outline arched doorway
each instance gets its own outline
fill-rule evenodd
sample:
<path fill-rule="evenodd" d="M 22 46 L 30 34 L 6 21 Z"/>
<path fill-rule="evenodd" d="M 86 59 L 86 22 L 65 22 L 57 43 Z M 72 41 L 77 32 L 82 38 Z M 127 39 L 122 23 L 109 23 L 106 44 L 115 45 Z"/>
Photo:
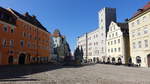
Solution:
<path fill-rule="evenodd" d="M 14 61 L 13 56 L 9 56 L 8 61 L 9 64 L 13 64 L 13 59 Z"/>
<path fill-rule="evenodd" d="M 131 57 L 128 59 L 128 63 L 131 64 L 132 64 L 132 58 Z"/>
<path fill-rule="evenodd" d="M 22 53 L 22 54 L 19 55 L 19 64 L 25 64 L 26 56 L 26 55 Z"/>
<path fill-rule="evenodd" d="M 148 67 L 150 67 L 150 53 L 149 55 L 148 53 L 147 58 Z"/>
<path fill-rule="evenodd" d="M 107 61 L 108 65 L 110 62 L 110 58 L 108 56 Z"/>
<path fill-rule="evenodd" d="M 122 64 L 122 61 L 120 57 L 118 59 L 118 64 Z"/>
<path fill-rule="evenodd" d="M 141 57 L 139 56 L 136 57 L 136 63 L 139 65 L 137 66 L 141 66 Z"/>
<path fill-rule="evenodd" d="M 136 57 L 136 62 L 139 63 L 141 63 L 141 57 L 139 56 Z"/>
<path fill-rule="evenodd" d="M 112 64 L 115 64 L 115 58 L 113 56 L 112 60 Z"/>

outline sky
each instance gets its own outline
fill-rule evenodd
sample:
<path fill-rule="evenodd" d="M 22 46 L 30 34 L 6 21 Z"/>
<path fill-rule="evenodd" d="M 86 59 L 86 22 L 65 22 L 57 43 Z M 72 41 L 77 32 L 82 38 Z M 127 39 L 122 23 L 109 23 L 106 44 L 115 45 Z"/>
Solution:
<path fill-rule="evenodd" d="M 60 30 L 62 35 L 65 35 L 68 42 L 70 46 L 72 51 L 75 49 L 76 43 L 76 39 L 77 37 L 82 35 L 85 33 L 95 29 L 98 28 L 98 11 L 103 8 L 106 7 L 116 8 L 117 12 L 117 21 L 120 22 L 124 22 L 125 19 L 128 18 L 132 17 L 137 10 L 138 9 L 143 7 L 149 0 L 0 0 L 0 6 L 4 8 L 11 8 L 23 14 L 26 12 L 29 12 L 29 14 L 34 15 L 35 15 L 40 22 L 46 27 L 49 32 L 53 33 L 54 29 L 58 29 Z"/>

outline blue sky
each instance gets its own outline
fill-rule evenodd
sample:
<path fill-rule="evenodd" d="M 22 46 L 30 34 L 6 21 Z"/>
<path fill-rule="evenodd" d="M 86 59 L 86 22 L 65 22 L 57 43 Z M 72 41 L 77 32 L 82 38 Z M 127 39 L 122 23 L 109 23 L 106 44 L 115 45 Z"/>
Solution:
<path fill-rule="evenodd" d="M 117 9 L 117 18 L 118 22 L 123 22 L 125 18 L 130 18 L 137 10 L 138 9 L 144 6 L 149 0 L 0 0 L 0 6 L 4 7 L 5 8 L 11 8 L 21 13 L 29 12 L 32 15 L 36 15 L 37 17 L 46 28 L 52 33 L 54 29 L 59 28 L 62 34 L 63 34 L 67 37 L 67 41 L 68 41 L 72 50 L 73 50 L 76 44 L 76 38 L 86 32 L 88 32 L 98 27 L 98 14 L 97 14 L 100 9 L 104 7 L 112 7 Z"/>

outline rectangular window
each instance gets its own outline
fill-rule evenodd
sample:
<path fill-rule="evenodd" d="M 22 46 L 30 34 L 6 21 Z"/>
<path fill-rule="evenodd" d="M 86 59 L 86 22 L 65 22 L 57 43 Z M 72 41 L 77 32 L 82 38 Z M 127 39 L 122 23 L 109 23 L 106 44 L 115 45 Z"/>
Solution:
<path fill-rule="evenodd" d="M 116 36 L 118 36 L 118 33 L 116 31 Z"/>
<path fill-rule="evenodd" d="M 146 49 L 148 46 L 148 40 L 144 40 L 145 46 Z"/>
<path fill-rule="evenodd" d="M 132 37 L 135 37 L 135 32 L 132 32 Z"/>
<path fill-rule="evenodd" d="M 109 41 L 108 44 L 109 46 Z"/>
<path fill-rule="evenodd" d="M 113 41 L 111 41 L 111 45 L 113 45 Z"/>
<path fill-rule="evenodd" d="M 137 34 L 139 37 L 141 34 L 140 29 Z"/>
<path fill-rule="evenodd" d="M 110 52 L 110 49 L 108 49 L 108 52 Z"/>
<path fill-rule="evenodd" d="M 114 40 L 114 44 L 116 44 L 116 40 Z"/>
<path fill-rule="evenodd" d="M 10 47 L 13 48 L 14 46 L 14 40 L 10 40 Z"/>
<path fill-rule="evenodd" d="M 120 43 L 120 39 L 118 39 L 118 43 Z"/>
<path fill-rule="evenodd" d="M 24 41 L 22 39 L 20 42 L 21 47 L 23 48 L 24 46 Z"/>
<path fill-rule="evenodd" d="M 119 53 L 121 50 L 119 46 L 118 51 Z"/>
<path fill-rule="evenodd" d="M 134 22 L 130 25 L 132 25 L 133 28 L 134 26 Z"/>
<path fill-rule="evenodd" d="M 117 50 L 118 49 L 114 48 L 114 51 L 117 52 Z"/>
<path fill-rule="evenodd" d="M 136 46 L 135 42 L 133 42 L 133 43 L 133 47 L 135 50 Z"/>
<path fill-rule="evenodd" d="M 4 49 L 5 47 L 6 49 L 6 43 L 7 45 L 6 40 L 3 40 L 2 44 Z"/>
<path fill-rule="evenodd" d="M 111 48 L 111 52 L 113 53 L 113 48 Z"/>
<path fill-rule="evenodd" d="M 140 20 L 137 20 L 137 24 L 140 24 Z"/>
<path fill-rule="evenodd" d="M 144 28 L 144 34 L 147 34 L 148 33 L 148 29 L 146 28 Z"/>
<path fill-rule="evenodd" d="M 31 48 L 31 44 L 32 43 L 28 42 L 28 48 Z"/>
<path fill-rule="evenodd" d="M 142 46 L 141 45 L 141 41 L 138 42 L 138 47 L 141 48 Z"/>

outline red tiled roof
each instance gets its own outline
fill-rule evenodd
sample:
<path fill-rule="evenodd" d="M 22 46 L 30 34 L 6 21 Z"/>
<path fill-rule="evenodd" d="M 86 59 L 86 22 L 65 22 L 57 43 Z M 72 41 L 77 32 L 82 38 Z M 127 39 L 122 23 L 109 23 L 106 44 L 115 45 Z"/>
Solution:
<path fill-rule="evenodd" d="M 150 10 L 150 2 L 149 2 L 142 8 L 137 10 L 139 11 L 135 13 L 132 18 L 148 10 L 149 8 Z"/>

